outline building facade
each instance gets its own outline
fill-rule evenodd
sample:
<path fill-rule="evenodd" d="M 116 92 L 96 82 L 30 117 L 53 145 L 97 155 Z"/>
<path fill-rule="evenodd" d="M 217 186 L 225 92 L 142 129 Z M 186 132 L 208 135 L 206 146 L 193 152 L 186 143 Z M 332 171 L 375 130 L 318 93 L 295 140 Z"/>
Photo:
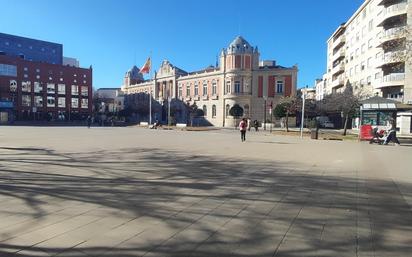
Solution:
<path fill-rule="evenodd" d="M 11 122 L 15 120 L 71 120 L 82 119 L 92 112 L 92 68 L 80 68 L 72 66 L 68 66 L 55 63 L 63 60 L 62 51 L 56 50 L 58 57 L 54 55 L 53 51 L 42 56 L 41 44 L 45 43 L 45 48 L 50 50 L 47 46 L 57 46 L 59 50 L 62 45 L 41 41 L 22 38 L 22 41 L 16 40 L 20 37 L 13 37 L 14 41 L 1 39 L 0 42 L 0 50 L 2 54 L 0 56 L 0 103 L 1 123 Z M 35 46 L 40 47 L 40 53 L 34 53 L 22 51 L 23 55 L 15 55 L 15 52 L 7 50 L 11 48 L 11 44 L 17 45 L 17 48 L 27 48 L 34 51 Z M 33 45 L 33 49 L 29 48 Z"/>
<path fill-rule="evenodd" d="M 0 33 L 0 55 L 7 55 L 12 56 L 19 57 L 26 60 L 32 61 L 49 63 L 54 64 L 63 64 L 63 45 L 61 44 L 49 42 L 17 36 L 8 34 Z"/>
<path fill-rule="evenodd" d="M 199 71 L 187 72 L 173 65 L 168 61 L 163 61 L 159 69 L 151 80 L 144 81 L 137 74 L 139 69 L 135 67 L 126 73 L 124 84 L 122 88 L 126 95 L 126 99 L 130 99 L 134 95 L 142 95 L 140 98 L 147 103 L 150 95 L 155 102 L 153 106 L 154 119 L 165 120 L 169 102 L 176 122 L 187 123 L 189 115 L 184 107 L 195 105 L 203 111 L 205 122 L 214 126 L 231 127 L 237 125 L 238 117 L 231 116 L 230 110 L 236 105 L 243 109 L 243 116 L 255 120 L 264 121 L 265 116 L 269 119 L 269 104 L 276 105 L 282 97 L 296 95 L 297 75 L 297 66 L 287 68 L 277 65 L 275 61 L 260 61 L 260 54 L 257 47 L 252 47 L 246 40 L 239 36 L 226 48 L 221 51 L 218 67 L 211 66 Z"/>
<path fill-rule="evenodd" d="M 337 29 L 327 41 L 327 71 L 323 78 L 322 83 L 318 83 L 318 96 L 342 91 L 348 82 L 356 92 L 360 92 L 366 96 L 379 95 L 383 97 L 405 103 L 412 104 L 412 84 L 411 45 L 412 5 L 410 0 L 365 0 L 361 7 L 356 11 L 348 21 L 341 25 Z"/>
<path fill-rule="evenodd" d="M 124 94 L 122 90 L 121 92 L 121 88 L 98 88 L 94 93 L 94 98 L 96 102 L 97 106 L 95 106 L 95 112 L 111 113 L 115 114 L 124 109 Z"/>

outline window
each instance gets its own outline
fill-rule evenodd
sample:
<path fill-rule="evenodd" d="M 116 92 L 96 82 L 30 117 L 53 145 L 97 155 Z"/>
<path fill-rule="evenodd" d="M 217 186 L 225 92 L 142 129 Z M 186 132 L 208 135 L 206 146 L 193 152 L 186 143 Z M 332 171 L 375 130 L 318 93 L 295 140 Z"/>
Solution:
<path fill-rule="evenodd" d="M 47 96 L 47 107 L 55 107 L 55 97 L 51 96 Z"/>
<path fill-rule="evenodd" d="M 40 75 L 36 75 L 36 79 L 40 79 Z"/>
<path fill-rule="evenodd" d="M 371 19 L 368 24 L 368 30 L 371 31 L 372 31 L 373 27 L 373 19 Z"/>
<path fill-rule="evenodd" d="M 231 83 L 232 82 L 228 81 L 226 83 L 226 94 L 229 94 L 231 91 Z"/>
<path fill-rule="evenodd" d="M 88 99 L 82 98 L 81 101 L 81 108 L 86 109 L 88 108 Z"/>
<path fill-rule="evenodd" d="M 365 53 L 366 49 L 366 45 L 364 44 L 362 44 L 361 48 L 361 52 L 362 54 Z"/>
<path fill-rule="evenodd" d="M 36 69 L 36 72 L 39 73 L 40 73 L 40 69 Z"/>
<path fill-rule="evenodd" d="M 359 48 L 357 48 L 355 52 L 355 56 L 358 57 L 359 55 Z"/>
<path fill-rule="evenodd" d="M 205 96 L 208 94 L 207 90 L 208 92 L 207 88 L 208 90 L 207 83 L 205 80 L 203 83 L 203 96 Z"/>
<path fill-rule="evenodd" d="M 373 47 L 372 40 L 373 39 L 369 39 L 368 42 L 368 48 L 372 48 Z"/>
<path fill-rule="evenodd" d="M 37 93 L 41 93 L 43 89 L 41 83 L 39 82 L 34 82 L 34 92 Z"/>
<path fill-rule="evenodd" d="M 71 94 L 74 95 L 78 95 L 79 94 L 79 90 L 77 85 L 72 85 L 71 88 Z"/>
<path fill-rule="evenodd" d="M 43 97 L 41 96 L 34 96 L 34 106 L 37 107 L 43 107 Z"/>
<path fill-rule="evenodd" d="M 9 84 L 10 88 L 10 92 L 16 92 L 17 90 L 17 81 L 15 80 L 10 80 Z"/>
<path fill-rule="evenodd" d="M 58 84 L 58 94 L 65 94 L 66 92 L 66 88 L 65 84 Z"/>
<path fill-rule="evenodd" d="M 361 62 L 361 70 L 363 71 L 365 68 L 365 62 L 363 62 L 365 61 Z"/>
<path fill-rule="evenodd" d="M 229 104 L 227 104 L 225 110 L 225 114 L 227 118 L 229 115 L 230 108 Z"/>
<path fill-rule="evenodd" d="M 88 96 L 88 87 L 86 86 L 82 86 L 81 89 L 81 95 L 84 96 Z"/>
<path fill-rule="evenodd" d="M 191 84 L 186 84 L 186 97 L 190 97 L 191 93 L 190 94 L 191 89 L 190 91 L 191 87 Z"/>
<path fill-rule="evenodd" d="M 29 95 L 22 95 L 22 106 L 26 107 L 30 107 L 31 105 L 31 96 Z"/>
<path fill-rule="evenodd" d="M 29 81 L 23 81 L 22 83 L 22 87 L 21 91 L 24 92 L 31 92 L 31 82 Z"/>
<path fill-rule="evenodd" d="M 0 64 L 0 76 L 7 76 L 16 77 L 17 75 L 17 66 L 13 65 L 4 64 Z"/>
<path fill-rule="evenodd" d="M 367 79 L 367 84 L 370 85 L 371 83 L 371 76 L 368 76 Z"/>
<path fill-rule="evenodd" d="M 207 117 L 207 106 L 205 105 L 203 105 L 202 109 L 205 117 L 206 115 Z"/>
<path fill-rule="evenodd" d="M 83 77 L 84 78 L 88 77 L 84 74 Z"/>
<path fill-rule="evenodd" d="M 360 34 L 358 31 L 356 34 L 356 41 L 357 43 L 360 39 Z"/>
<path fill-rule="evenodd" d="M 28 68 L 26 67 L 24 67 L 24 71 L 28 71 Z"/>
<path fill-rule="evenodd" d="M 60 78 L 61 83 L 63 80 L 63 78 Z"/>
<path fill-rule="evenodd" d="M 178 89 L 178 97 L 182 97 L 182 90 L 183 92 L 182 86 L 183 85 L 179 84 Z"/>
<path fill-rule="evenodd" d="M 217 95 L 217 84 L 215 80 L 213 80 L 212 83 L 212 95 Z"/>
<path fill-rule="evenodd" d="M 194 90 L 194 95 L 197 96 L 199 95 L 198 92 L 199 94 L 198 89 L 199 91 L 198 85 L 197 81 L 196 83 L 195 81 Z"/>
<path fill-rule="evenodd" d="M 375 79 L 380 79 L 382 77 L 382 73 L 380 72 L 376 73 L 375 74 Z"/>
<path fill-rule="evenodd" d="M 350 70 L 349 75 L 352 76 L 353 74 L 353 68 L 350 68 Z"/>
<path fill-rule="evenodd" d="M 50 94 L 55 94 L 55 84 L 48 83 L 47 86 L 47 93 Z"/>
<path fill-rule="evenodd" d="M 283 93 L 283 81 L 277 81 L 276 89 L 276 93 Z"/>
<path fill-rule="evenodd" d="M 371 58 L 368 58 L 367 62 L 367 66 L 369 69 L 372 65 L 372 57 L 370 57 Z"/>
<path fill-rule="evenodd" d="M 212 105 L 212 118 L 216 117 L 216 105 Z"/>
<path fill-rule="evenodd" d="M 355 68 L 355 73 L 356 75 L 359 71 L 359 65 L 356 65 Z"/>
<path fill-rule="evenodd" d="M 77 98 L 72 98 L 71 101 L 71 107 L 74 108 L 78 108 L 79 106 L 79 99 Z"/>
<path fill-rule="evenodd" d="M 240 81 L 235 81 L 235 93 L 240 93 L 241 92 Z"/>
<path fill-rule="evenodd" d="M 28 74 L 24 74 L 24 78 L 28 78 Z"/>
<path fill-rule="evenodd" d="M 58 107 L 63 108 L 67 107 L 66 106 L 66 98 L 64 97 L 58 97 Z"/>

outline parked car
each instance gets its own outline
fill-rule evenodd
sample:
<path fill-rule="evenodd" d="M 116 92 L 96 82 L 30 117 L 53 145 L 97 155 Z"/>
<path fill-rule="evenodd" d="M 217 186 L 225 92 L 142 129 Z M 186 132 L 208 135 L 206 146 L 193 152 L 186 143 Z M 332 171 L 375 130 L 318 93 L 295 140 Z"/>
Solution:
<path fill-rule="evenodd" d="M 320 123 L 320 127 L 327 128 L 334 128 L 334 124 L 332 122 L 328 121 L 324 121 Z"/>

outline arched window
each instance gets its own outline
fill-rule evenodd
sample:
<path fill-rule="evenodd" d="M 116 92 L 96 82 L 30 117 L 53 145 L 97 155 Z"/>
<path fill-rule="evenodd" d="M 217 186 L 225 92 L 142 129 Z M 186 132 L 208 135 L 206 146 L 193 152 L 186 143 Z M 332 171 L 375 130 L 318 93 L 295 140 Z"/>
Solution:
<path fill-rule="evenodd" d="M 244 116 L 249 116 L 249 106 L 247 103 L 244 107 Z"/>
<path fill-rule="evenodd" d="M 216 117 L 216 105 L 213 105 L 212 108 L 212 118 Z"/>
<path fill-rule="evenodd" d="M 227 103 L 225 111 L 226 117 L 230 116 L 229 115 L 230 105 L 228 104 Z"/>
<path fill-rule="evenodd" d="M 204 115 L 205 116 L 207 116 L 207 109 L 206 105 L 203 105 L 203 109 L 202 107 Z"/>

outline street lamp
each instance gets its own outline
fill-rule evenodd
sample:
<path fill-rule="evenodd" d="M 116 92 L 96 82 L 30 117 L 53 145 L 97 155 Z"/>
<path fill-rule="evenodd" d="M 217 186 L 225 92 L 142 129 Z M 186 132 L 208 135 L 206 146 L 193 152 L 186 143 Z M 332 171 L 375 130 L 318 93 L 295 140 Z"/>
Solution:
<path fill-rule="evenodd" d="M 304 119 L 305 103 L 305 96 L 306 90 L 302 90 L 302 97 L 303 101 L 302 106 L 302 110 L 301 125 L 301 132 L 300 130 L 301 134 L 300 137 L 303 138 L 303 131 Z"/>
<path fill-rule="evenodd" d="M 264 130 L 266 130 L 266 108 L 267 96 L 263 96 L 264 100 Z"/>
<path fill-rule="evenodd" d="M 170 117 L 171 119 L 170 114 L 170 106 L 172 98 L 169 96 L 168 99 L 168 125 L 170 129 L 171 123 Z"/>

